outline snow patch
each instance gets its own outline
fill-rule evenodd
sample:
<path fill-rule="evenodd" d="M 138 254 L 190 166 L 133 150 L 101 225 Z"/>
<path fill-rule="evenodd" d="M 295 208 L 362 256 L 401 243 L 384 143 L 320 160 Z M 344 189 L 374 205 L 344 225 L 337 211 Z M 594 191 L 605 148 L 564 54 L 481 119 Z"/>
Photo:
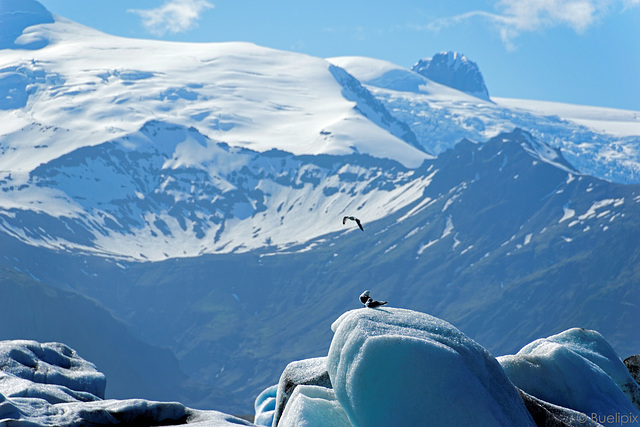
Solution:
<path fill-rule="evenodd" d="M 566 204 L 564 207 L 563 205 L 563 214 L 562 218 L 557 222 L 560 223 L 561 223 L 574 217 L 575 215 L 575 211 L 574 209 L 570 209 Z"/>

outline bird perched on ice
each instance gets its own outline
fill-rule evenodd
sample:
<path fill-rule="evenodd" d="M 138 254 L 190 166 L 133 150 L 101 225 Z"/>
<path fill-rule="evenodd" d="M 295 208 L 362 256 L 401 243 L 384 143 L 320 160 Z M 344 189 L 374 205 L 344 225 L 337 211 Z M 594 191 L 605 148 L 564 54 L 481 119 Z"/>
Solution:
<path fill-rule="evenodd" d="M 370 296 L 370 292 L 369 290 L 365 290 L 359 297 L 364 306 L 368 308 L 373 308 L 384 305 L 388 303 L 387 301 L 379 301 L 373 300 Z"/>
<path fill-rule="evenodd" d="M 359 219 L 353 216 L 344 216 L 343 219 L 343 225 L 346 224 L 346 221 L 349 220 L 355 221 L 360 229 L 363 231 L 364 231 L 363 227 Z"/>

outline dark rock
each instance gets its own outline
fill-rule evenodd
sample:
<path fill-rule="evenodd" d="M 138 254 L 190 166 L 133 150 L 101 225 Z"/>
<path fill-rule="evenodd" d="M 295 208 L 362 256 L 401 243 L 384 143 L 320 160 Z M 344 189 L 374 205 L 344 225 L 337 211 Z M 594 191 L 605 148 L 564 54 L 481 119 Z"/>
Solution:
<path fill-rule="evenodd" d="M 631 356 L 625 359 L 624 362 L 625 365 L 629 371 L 633 379 L 640 385 L 640 354 L 636 354 L 638 355 Z"/>
<path fill-rule="evenodd" d="M 552 404 L 532 396 L 521 390 L 518 391 L 524 402 L 527 409 L 538 427 L 596 427 L 601 425 L 593 420 L 585 414 L 566 408 Z"/>

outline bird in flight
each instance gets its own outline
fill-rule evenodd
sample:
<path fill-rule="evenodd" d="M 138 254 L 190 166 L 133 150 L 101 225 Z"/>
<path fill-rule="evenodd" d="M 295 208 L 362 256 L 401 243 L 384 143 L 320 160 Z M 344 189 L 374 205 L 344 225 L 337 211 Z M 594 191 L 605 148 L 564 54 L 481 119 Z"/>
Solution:
<path fill-rule="evenodd" d="M 346 221 L 349 220 L 355 221 L 360 229 L 363 231 L 364 231 L 363 227 L 359 219 L 353 216 L 344 216 L 343 219 L 343 225 L 346 224 Z"/>
<path fill-rule="evenodd" d="M 365 290 L 360 296 L 359 298 L 365 307 L 369 308 L 373 308 L 384 305 L 388 303 L 387 301 L 379 301 L 373 300 L 370 296 L 370 292 L 369 290 Z"/>

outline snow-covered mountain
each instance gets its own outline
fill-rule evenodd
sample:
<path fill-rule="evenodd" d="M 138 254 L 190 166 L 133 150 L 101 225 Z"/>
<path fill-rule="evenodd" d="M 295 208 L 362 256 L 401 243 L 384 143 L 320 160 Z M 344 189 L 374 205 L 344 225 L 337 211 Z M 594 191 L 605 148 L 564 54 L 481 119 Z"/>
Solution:
<path fill-rule="evenodd" d="M 10 28 L 25 30 L 16 40 L 5 39 L 0 65 L 1 140 L 0 229 L 29 244 L 56 249 L 64 248 L 130 259 L 151 260 L 270 247 L 282 248 L 342 229 L 336 217 L 355 212 L 373 222 L 416 200 L 428 180 L 410 178 L 411 170 L 465 138 L 480 142 L 516 127 L 530 131 L 541 143 L 560 150 L 580 172 L 623 183 L 638 181 L 637 137 L 601 133 L 577 123 L 500 106 L 430 81 L 422 75 L 382 61 L 364 58 L 335 58 L 328 60 L 241 43 L 187 44 L 125 39 L 109 36 L 57 17 L 53 24 L 47 11 L 34 1 L 2 3 L 4 8 L 37 12 L 3 14 Z M 405 170 L 384 175 L 377 159 L 395 161 Z M 640 127 L 635 112 L 617 112 L 614 118 Z M 36 51 L 16 48 L 35 39 L 46 43 Z M 324 168 L 309 156 L 331 155 Z M 296 220 L 311 213 L 313 222 Z M 373 164 L 361 165 L 366 156 Z"/>
<path fill-rule="evenodd" d="M 496 354 L 515 350 L 533 339 L 575 326 L 598 329 L 623 356 L 639 345 L 633 327 L 638 321 L 638 223 L 640 204 L 640 112 L 508 99 L 483 99 L 434 81 L 417 72 L 377 59 L 357 57 L 319 58 L 242 43 L 173 43 L 112 37 L 53 15 L 33 0 L 0 0 L 0 20 L 9 30 L 0 39 L 0 263 L 42 281 L 92 297 L 129 325 L 135 337 L 172 350 L 187 374 L 230 391 L 245 400 L 269 384 L 290 360 L 307 358 L 324 350 L 331 331 L 319 328 L 353 305 L 364 288 L 374 288 L 394 305 L 432 313 L 452 322 Z M 354 214 L 363 221 L 364 233 L 341 217 Z"/>

